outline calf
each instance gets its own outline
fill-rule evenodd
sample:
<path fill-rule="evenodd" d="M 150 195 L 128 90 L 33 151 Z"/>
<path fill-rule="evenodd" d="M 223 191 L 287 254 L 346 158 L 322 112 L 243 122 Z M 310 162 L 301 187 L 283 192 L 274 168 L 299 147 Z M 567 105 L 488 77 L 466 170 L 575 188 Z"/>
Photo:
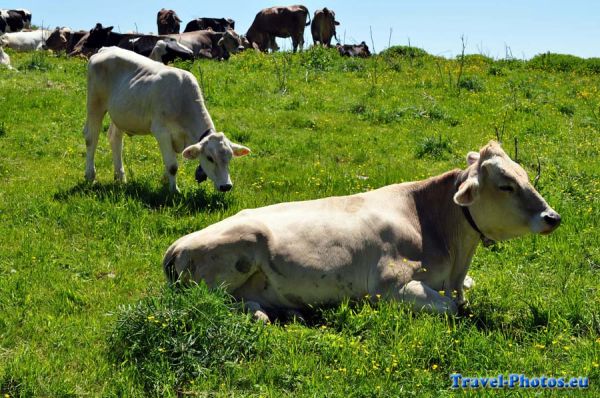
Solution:
<path fill-rule="evenodd" d="M 311 26 L 311 31 L 313 39 L 314 45 L 320 44 L 327 47 L 330 47 L 332 37 L 335 37 L 337 41 L 336 26 L 340 24 L 335 19 L 335 12 L 326 8 L 322 8 L 324 9 L 315 11 Z"/>
<path fill-rule="evenodd" d="M 194 31 L 211 29 L 216 32 L 224 32 L 229 29 L 235 30 L 235 20 L 228 18 L 199 18 L 189 21 L 185 28 L 183 32 L 190 32 Z"/>
<path fill-rule="evenodd" d="M 245 36 L 249 42 L 249 46 L 256 46 L 262 51 L 268 51 L 269 47 L 273 51 L 277 51 L 278 48 L 275 42 L 275 37 L 280 37 L 284 38 L 291 37 L 293 46 L 293 51 L 296 52 L 299 46 L 302 51 L 304 43 L 304 27 L 310 25 L 310 16 L 307 8 L 299 5 L 285 7 L 272 7 L 261 10 L 256 16 Z M 308 15 L 309 21 L 305 23 Z"/>
<path fill-rule="evenodd" d="M 338 51 L 341 56 L 356 57 L 366 58 L 372 56 L 366 43 L 364 41 L 357 45 L 342 45 L 338 43 L 336 47 Z"/>
<path fill-rule="evenodd" d="M 223 133 L 217 133 L 212 120 L 205 106 L 201 92 L 196 80 L 192 74 L 183 70 L 166 66 L 135 53 L 116 47 L 102 49 L 90 58 L 88 69 L 87 117 L 84 132 L 87 151 L 85 178 L 92 182 L 96 175 L 94 158 L 104 115 L 108 113 L 111 119 L 108 134 L 112 149 L 115 180 L 126 181 L 122 160 L 123 134 L 138 135 L 152 134 L 157 139 L 165 167 L 165 176 L 168 180 L 171 191 L 178 191 L 176 180 L 178 165 L 176 154 L 182 152 L 186 159 L 199 159 L 200 166 L 217 189 L 224 192 L 233 187 L 229 173 L 229 163 L 232 157 L 243 156 L 250 152 L 248 148 L 231 142 Z"/>
<path fill-rule="evenodd" d="M 336 304 L 347 298 L 358 299 L 377 296 L 407 302 L 416 310 L 455 314 L 465 302 L 463 288 L 473 284 L 467 273 L 476 248 L 482 239 L 504 240 L 529 233 L 548 234 L 559 226 L 561 218 L 546 202 L 530 183 L 526 172 L 508 157 L 497 143 L 491 142 L 478 152 L 470 152 L 467 157 L 468 167 L 464 170 L 455 170 L 421 181 L 392 185 L 360 194 L 308 201 L 285 203 L 244 211 L 206 228 L 183 237 L 173 243 L 164 256 L 163 266 L 169 281 L 204 281 L 211 287 L 223 286 L 237 299 L 243 300 L 256 317 L 266 320 L 268 310 L 301 310 L 325 304 Z"/>
<path fill-rule="evenodd" d="M 175 11 L 162 8 L 157 14 L 157 19 L 158 35 L 164 35 L 178 33 L 180 32 L 180 23 L 181 21 L 175 12 Z"/>
<path fill-rule="evenodd" d="M 51 33 L 47 30 L 34 30 L 36 31 L 31 31 L 8 33 L 0 36 L 0 46 L 6 47 L 18 51 L 29 51 L 40 50 L 44 47 L 45 41 Z"/>

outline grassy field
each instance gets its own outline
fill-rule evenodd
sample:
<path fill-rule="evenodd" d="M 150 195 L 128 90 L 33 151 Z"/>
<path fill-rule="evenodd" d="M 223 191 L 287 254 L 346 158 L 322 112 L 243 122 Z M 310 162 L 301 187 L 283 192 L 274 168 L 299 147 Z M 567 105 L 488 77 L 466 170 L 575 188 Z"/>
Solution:
<path fill-rule="evenodd" d="M 197 185 L 193 178 L 195 163 L 182 162 L 178 179 L 182 195 L 171 196 L 161 184 L 162 164 L 157 144 L 151 136 L 126 138 L 124 154 L 128 184 L 114 185 L 110 149 L 105 134 L 101 137 L 97 157 L 98 183 L 91 187 L 83 183 L 85 148 L 82 132 L 85 112 L 85 61 L 39 54 L 10 54 L 18 72 L 0 68 L 0 391 L 3 396 L 244 396 L 345 397 L 454 396 L 450 375 L 479 376 L 516 373 L 532 376 L 589 376 L 589 390 L 569 392 L 570 397 L 600 395 L 600 70 L 598 62 L 565 56 L 540 56 L 529 62 L 470 56 L 457 60 L 438 59 L 402 47 L 371 60 L 340 59 L 335 52 L 318 49 L 295 55 L 245 53 L 226 62 L 201 61 L 178 64 L 197 75 L 217 128 L 254 151 L 250 156 L 232 161 L 233 192 L 221 195 L 208 183 Z M 362 192 L 388 184 L 420 179 L 465 165 L 465 154 L 499 137 L 512 156 L 518 138 L 518 159 L 533 177 L 541 163 L 540 192 L 563 217 L 563 225 L 551 236 L 529 236 L 477 251 L 470 272 L 478 284 L 468 294 L 473 313 L 459 318 L 412 314 L 396 303 L 349 303 L 315 312 L 306 324 L 291 322 L 264 326 L 251 321 L 226 295 L 199 287 L 182 291 L 167 287 L 161 268 L 162 255 L 174 240 L 244 209 L 280 202 Z M 565 391 L 499 390 L 498 396 L 562 396 Z"/>

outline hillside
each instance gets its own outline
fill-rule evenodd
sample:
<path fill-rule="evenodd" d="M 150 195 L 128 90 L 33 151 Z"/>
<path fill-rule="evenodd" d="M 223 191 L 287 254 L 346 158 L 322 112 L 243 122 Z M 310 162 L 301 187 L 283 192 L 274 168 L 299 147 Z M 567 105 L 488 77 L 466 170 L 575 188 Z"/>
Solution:
<path fill-rule="evenodd" d="M 217 129 L 252 149 L 252 155 L 232 161 L 233 191 L 224 195 L 194 181 L 195 162 L 180 162 L 179 185 L 183 194 L 171 196 L 161 184 L 162 160 L 153 136 L 125 138 L 124 155 L 128 184 L 114 184 L 110 148 L 104 132 L 95 158 L 99 183 L 91 187 L 84 183 L 85 61 L 47 55 L 9 53 L 18 72 L 0 68 L 0 392 L 9 396 L 247 396 L 342 397 L 455 396 L 450 375 L 481 376 L 516 373 L 530 376 L 589 376 L 590 391 L 574 395 L 600 394 L 600 86 L 598 61 L 546 53 L 527 62 L 472 56 L 450 61 L 412 49 L 398 47 L 370 60 L 341 59 L 334 50 L 315 49 L 296 55 L 242 53 L 225 62 L 200 61 L 176 65 L 196 74 Z M 263 326 L 252 321 L 221 292 L 209 292 L 202 286 L 182 291 L 167 287 L 160 263 L 166 248 L 176 239 L 244 209 L 282 202 L 361 192 L 393 183 L 421 179 L 464 166 L 466 152 L 478 149 L 492 139 L 500 139 L 513 159 L 518 141 L 518 160 L 533 178 L 540 163 L 539 191 L 564 218 L 561 227 L 550 236 L 529 236 L 477 250 L 470 273 L 478 284 L 468 293 L 472 314 L 457 318 L 411 314 L 401 305 L 373 300 L 316 311 L 306 324 L 293 322 Z M 526 397 L 540 390 L 523 390 Z"/>

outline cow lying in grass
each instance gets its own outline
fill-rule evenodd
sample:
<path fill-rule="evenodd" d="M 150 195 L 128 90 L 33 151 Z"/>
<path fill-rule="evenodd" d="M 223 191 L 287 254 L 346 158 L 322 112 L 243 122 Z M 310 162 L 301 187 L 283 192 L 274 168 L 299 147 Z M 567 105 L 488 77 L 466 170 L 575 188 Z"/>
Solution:
<path fill-rule="evenodd" d="M 209 227 L 180 238 L 167 251 L 162 265 L 170 281 L 204 281 L 211 287 L 222 285 L 236 298 L 242 300 L 257 318 L 267 320 L 269 310 L 302 310 L 311 306 L 339 303 L 346 298 L 358 299 L 368 295 L 409 302 L 416 311 L 455 314 L 465 302 L 463 289 L 473 284 L 467 273 L 476 248 L 481 239 L 504 240 L 530 233 L 548 234 L 559 226 L 561 218 L 545 201 L 530 183 L 526 172 L 508 157 L 497 143 L 491 142 L 479 152 L 470 152 L 467 157 L 468 167 L 464 170 L 455 170 L 421 181 L 391 185 L 372 191 L 354 195 L 280 204 L 243 211 Z"/>
<path fill-rule="evenodd" d="M 223 133 L 217 133 L 212 120 L 205 106 L 201 92 L 195 77 L 187 71 L 166 66 L 135 53 L 116 47 L 106 47 L 90 58 L 88 70 L 87 117 L 84 132 L 87 151 L 85 178 L 93 182 L 96 174 L 94 158 L 104 115 L 108 112 L 111 122 L 108 133 L 112 149 L 115 179 L 119 181 L 125 180 L 122 158 L 123 134 L 142 135 L 152 133 L 158 142 L 165 166 L 165 176 L 168 180 L 171 191 L 178 191 L 176 180 L 178 165 L 176 154 L 182 152 L 187 159 L 199 159 L 201 168 L 212 181 L 216 189 L 225 192 L 233 187 L 229 173 L 229 162 L 233 156 L 244 156 L 250 152 L 248 148 L 231 142 Z"/>

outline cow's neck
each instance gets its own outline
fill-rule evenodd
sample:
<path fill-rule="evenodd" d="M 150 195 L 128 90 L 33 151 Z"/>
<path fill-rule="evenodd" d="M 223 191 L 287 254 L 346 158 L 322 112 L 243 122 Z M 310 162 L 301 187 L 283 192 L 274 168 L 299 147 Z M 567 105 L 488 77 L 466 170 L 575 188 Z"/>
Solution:
<path fill-rule="evenodd" d="M 473 256 L 480 240 L 480 236 L 471 226 L 465 217 L 461 208 L 453 200 L 456 189 L 467 177 L 467 172 L 457 169 L 420 182 L 415 194 L 415 202 L 417 206 L 417 212 L 421 225 L 421 231 L 423 235 L 423 245 L 433 245 L 437 252 L 449 258 L 445 259 L 452 265 L 448 281 L 452 289 L 458 290 L 464 279 Z"/>

